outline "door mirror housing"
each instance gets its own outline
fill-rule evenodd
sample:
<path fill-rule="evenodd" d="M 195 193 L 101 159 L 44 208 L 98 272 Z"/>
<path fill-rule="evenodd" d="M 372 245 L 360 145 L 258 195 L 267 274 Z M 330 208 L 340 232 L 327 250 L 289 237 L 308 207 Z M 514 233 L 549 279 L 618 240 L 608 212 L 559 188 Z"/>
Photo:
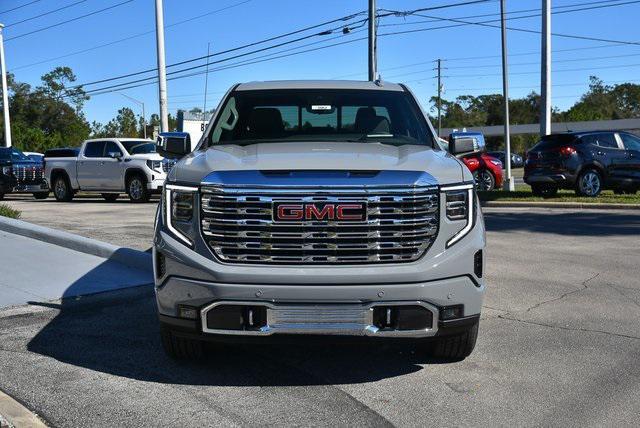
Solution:
<path fill-rule="evenodd" d="M 460 155 L 480 152 L 485 150 L 485 142 L 483 134 L 475 132 L 460 132 L 458 133 L 453 133 L 449 135 L 449 152 L 454 155 Z"/>
<path fill-rule="evenodd" d="M 122 157 L 122 153 L 118 152 L 109 152 L 108 155 L 109 158 L 120 160 Z"/>
<path fill-rule="evenodd" d="M 166 133 L 160 133 L 156 142 L 156 148 L 158 153 L 165 158 L 174 159 L 178 159 L 183 157 L 191 152 L 191 145 L 190 134 L 185 132 L 168 132 Z"/>

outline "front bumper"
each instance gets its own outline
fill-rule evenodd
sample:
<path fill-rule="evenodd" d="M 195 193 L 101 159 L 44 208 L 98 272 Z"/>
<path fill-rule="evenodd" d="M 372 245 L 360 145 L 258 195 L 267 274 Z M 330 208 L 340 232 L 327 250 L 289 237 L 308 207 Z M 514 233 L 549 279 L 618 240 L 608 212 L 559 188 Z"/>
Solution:
<path fill-rule="evenodd" d="M 39 183 L 31 183 L 27 184 L 23 183 L 19 183 L 15 185 L 12 191 L 18 193 L 46 192 L 49 191 L 49 187 L 46 181 L 43 181 Z"/>
<path fill-rule="evenodd" d="M 269 324 L 260 336 L 284 336 L 292 334 L 325 335 L 342 335 L 366 337 L 429 337 L 442 334 L 443 321 L 439 315 L 444 307 L 459 306 L 463 308 L 456 319 L 449 321 L 448 331 L 452 331 L 451 322 L 478 319 L 485 289 L 482 273 L 477 273 L 474 262 L 479 254 L 483 265 L 485 241 L 484 222 L 476 200 L 474 224 L 470 232 L 452 246 L 446 247 L 447 242 L 463 225 L 449 221 L 441 215 L 440 232 L 431 247 L 423 257 L 411 263 L 315 266 L 311 265 L 272 265 L 223 263 L 214 257 L 203 244 L 198 229 L 194 234 L 196 242 L 190 246 L 176 239 L 163 223 L 162 209 L 157 212 L 153 254 L 157 304 L 161 322 L 175 329 L 184 327 L 188 333 L 206 338 L 235 336 L 228 332 L 206 331 L 205 319 L 207 307 L 220 304 L 241 304 L 270 307 L 276 317 L 279 311 L 317 308 L 307 314 L 300 326 Z M 371 307 L 399 305 L 409 302 L 429 308 L 433 316 L 431 328 L 390 335 L 382 334 L 371 327 L 368 311 Z M 344 321 L 336 324 L 318 322 L 338 306 L 355 312 L 334 314 Z M 192 309 L 190 319 L 180 312 L 185 307 Z"/>
<path fill-rule="evenodd" d="M 165 178 L 160 178 L 154 177 L 153 179 L 148 181 L 147 184 L 147 189 L 153 191 L 160 191 L 163 187 L 165 182 Z"/>

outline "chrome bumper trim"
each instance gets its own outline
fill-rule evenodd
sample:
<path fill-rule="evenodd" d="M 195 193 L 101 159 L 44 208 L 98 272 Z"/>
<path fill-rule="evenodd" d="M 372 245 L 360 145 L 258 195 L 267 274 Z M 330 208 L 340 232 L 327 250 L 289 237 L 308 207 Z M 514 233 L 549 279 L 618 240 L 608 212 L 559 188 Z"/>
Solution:
<path fill-rule="evenodd" d="M 201 310 L 201 326 L 204 333 L 212 334 L 250 336 L 266 336 L 276 334 L 340 335 L 355 336 L 400 337 L 429 337 L 437 334 L 439 318 L 439 311 L 437 307 L 422 301 L 408 301 L 378 302 L 366 304 L 275 304 L 257 301 L 217 301 L 207 306 Z M 267 325 L 257 330 L 230 330 L 210 329 L 207 325 L 207 314 L 210 310 L 223 305 L 262 306 L 267 308 Z M 416 305 L 424 307 L 432 313 L 432 327 L 421 330 L 383 330 L 373 325 L 373 307 L 401 306 L 405 305 Z"/>

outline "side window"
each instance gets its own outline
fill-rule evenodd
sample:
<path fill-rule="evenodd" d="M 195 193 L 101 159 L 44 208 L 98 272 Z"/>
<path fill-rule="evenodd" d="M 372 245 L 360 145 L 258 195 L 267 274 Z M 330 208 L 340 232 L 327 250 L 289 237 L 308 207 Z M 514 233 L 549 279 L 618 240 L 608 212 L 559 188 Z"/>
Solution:
<path fill-rule="evenodd" d="M 108 157 L 110 153 L 119 153 L 121 157 L 122 156 L 122 152 L 119 147 L 116 143 L 112 141 L 108 141 L 107 143 L 106 141 L 106 147 L 104 153 L 104 155 Z"/>
<path fill-rule="evenodd" d="M 619 148 L 613 133 L 606 133 L 601 134 L 597 134 L 596 137 L 596 144 L 599 146 L 607 148 Z"/>
<path fill-rule="evenodd" d="M 103 157 L 104 155 L 105 142 L 99 141 L 94 142 L 90 142 L 86 144 L 84 152 L 84 157 L 95 158 Z"/>
<path fill-rule="evenodd" d="M 629 150 L 640 151 L 640 138 L 637 137 L 629 134 L 623 133 L 619 133 L 620 136 L 626 149 Z"/>
<path fill-rule="evenodd" d="M 586 144 L 592 144 L 597 145 L 597 140 L 596 135 L 585 135 L 580 138 L 581 141 Z"/>

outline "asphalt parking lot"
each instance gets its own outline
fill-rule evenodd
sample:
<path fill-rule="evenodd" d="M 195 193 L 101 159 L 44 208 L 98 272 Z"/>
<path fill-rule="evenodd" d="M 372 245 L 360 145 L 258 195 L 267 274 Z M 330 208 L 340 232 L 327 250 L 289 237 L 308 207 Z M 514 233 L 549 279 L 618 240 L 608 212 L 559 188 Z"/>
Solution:
<path fill-rule="evenodd" d="M 636 211 L 578 211 L 535 209 L 485 209 L 488 232 L 487 292 L 476 351 L 463 362 L 447 363 L 427 359 L 407 347 L 322 344 L 293 344 L 277 346 L 227 346 L 215 349 L 204 363 L 175 363 L 164 356 L 159 343 L 152 288 L 148 286 L 95 296 L 78 301 L 34 302 L 29 306 L 0 311 L 0 388 L 29 406 L 55 426 L 175 425 L 360 425 L 439 426 L 469 425 L 568 426 L 636 426 L 640 416 L 640 245 L 640 214 Z M 12 197 L 7 203 L 23 211 L 24 220 L 143 250 L 150 246 L 155 206 L 83 200 L 66 204 Z"/>

